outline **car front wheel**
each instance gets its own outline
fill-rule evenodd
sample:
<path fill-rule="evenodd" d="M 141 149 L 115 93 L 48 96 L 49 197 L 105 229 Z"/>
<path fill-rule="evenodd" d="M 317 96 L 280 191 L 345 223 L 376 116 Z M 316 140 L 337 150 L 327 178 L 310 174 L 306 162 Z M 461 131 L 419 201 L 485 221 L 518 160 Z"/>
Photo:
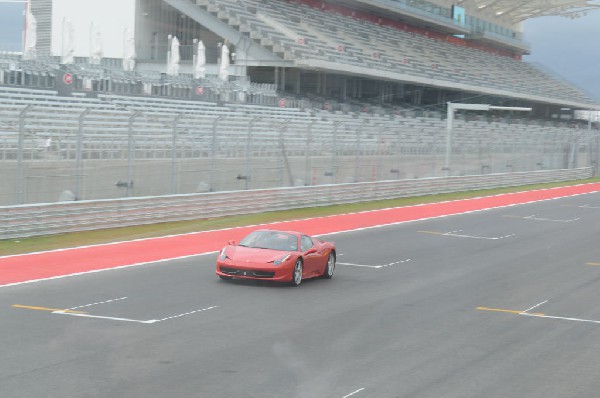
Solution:
<path fill-rule="evenodd" d="M 328 279 L 332 278 L 335 268 L 336 258 L 334 253 L 330 252 L 326 266 L 322 276 L 323 278 Z"/>
<path fill-rule="evenodd" d="M 292 286 L 299 286 L 302 280 L 303 264 L 301 259 L 298 259 L 295 264 L 292 275 L 292 278 L 291 282 Z"/>

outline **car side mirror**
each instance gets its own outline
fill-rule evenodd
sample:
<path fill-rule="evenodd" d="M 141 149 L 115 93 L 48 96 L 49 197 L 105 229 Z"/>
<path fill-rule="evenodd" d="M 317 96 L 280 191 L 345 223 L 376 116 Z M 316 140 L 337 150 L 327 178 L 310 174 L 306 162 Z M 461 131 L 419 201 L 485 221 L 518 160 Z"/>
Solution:
<path fill-rule="evenodd" d="M 308 255 L 312 254 L 317 253 L 317 249 L 316 249 L 313 247 L 314 248 L 310 248 L 306 253 L 306 255 Z"/>
<path fill-rule="evenodd" d="M 236 244 L 237 243 L 233 240 L 229 240 L 231 241 L 228 241 L 228 245 L 230 245 L 235 246 Z"/>

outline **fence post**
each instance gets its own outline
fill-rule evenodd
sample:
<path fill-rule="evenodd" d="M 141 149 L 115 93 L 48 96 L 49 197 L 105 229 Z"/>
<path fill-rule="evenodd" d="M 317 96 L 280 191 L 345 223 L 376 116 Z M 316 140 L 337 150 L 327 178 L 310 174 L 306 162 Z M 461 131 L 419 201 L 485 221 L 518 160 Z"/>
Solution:
<path fill-rule="evenodd" d="M 211 158 L 210 167 L 209 174 L 210 172 L 209 179 L 209 191 L 214 193 L 214 189 L 216 162 L 217 140 L 217 126 L 220 119 L 218 116 L 213 122 L 212 128 L 211 151 Z"/>
<path fill-rule="evenodd" d="M 260 117 L 253 117 L 250 121 L 248 126 L 246 142 L 246 153 L 245 176 L 245 181 L 244 179 L 245 190 L 249 190 L 249 181 L 251 177 L 252 172 L 251 167 L 251 160 L 253 148 L 252 145 L 253 144 L 252 139 L 252 130 L 254 123 L 258 120 L 263 119 Z"/>
<path fill-rule="evenodd" d="M 86 108 L 79 116 L 78 121 L 78 131 L 76 147 L 76 170 L 75 193 L 75 200 L 81 200 L 82 197 L 81 192 L 81 180 L 83 175 L 82 170 L 82 149 L 83 139 L 84 121 L 86 117 L 90 112 L 90 108 Z"/>
<path fill-rule="evenodd" d="M 19 117 L 19 134 L 18 138 L 17 161 L 17 169 L 15 185 L 16 200 L 16 204 L 19 205 L 24 203 L 23 180 L 23 158 L 24 146 L 25 124 L 25 118 L 28 111 L 33 107 L 30 103 L 20 112 Z"/>
<path fill-rule="evenodd" d="M 377 135 L 377 149 L 376 172 L 376 181 L 382 181 L 382 170 L 384 162 L 383 161 L 384 152 L 383 150 L 385 146 L 383 139 L 383 133 L 382 129 L 389 130 L 389 123 L 382 123 Z M 418 158 L 418 153 L 417 156 Z"/>
<path fill-rule="evenodd" d="M 312 182 L 309 183 L 311 176 L 311 164 L 309 152 L 310 150 L 310 144 L 312 140 L 312 131 L 313 127 L 317 120 L 313 120 L 309 125 L 307 132 L 306 140 L 305 145 L 305 185 L 312 185 Z"/>
<path fill-rule="evenodd" d="M 334 124 L 333 137 L 331 151 L 332 151 L 331 170 L 330 174 L 331 180 L 331 184 L 335 183 L 337 176 L 337 171 L 338 166 L 337 163 L 338 133 L 338 129 L 341 123 L 335 120 Z"/>
<path fill-rule="evenodd" d="M 355 163 L 354 178 L 354 182 L 358 182 L 359 180 L 360 162 L 360 150 L 361 134 L 367 122 L 367 120 L 363 120 L 361 124 L 356 130 L 355 153 Z"/>
<path fill-rule="evenodd" d="M 287 127 L 289 123 L 289 119 L 279 124 L 278 133 L 279 139 L 279 143 L 283 164 L 283 168 L 286 170 L 290 186 L 294 187 L 294 181 L 289 160 L 287 156 L 285 144 L 284 139 L 284 132 L 287 131 Z M 283 175 L 281 178 L 281 186 L 283 186 Z"/>
<path fill-rule="evenodd" d="M 174 118 L 172 124 L 172 153 L 171 176 L 171 193 L 174 195 L 178 193 L 177 167 L 177 138 L 178 140 L 177 127 L 179 122 L 182 116 L 181 114 L 177 114 Z"/>
<path fill-rule="evenodd" d="M 133 177 L 133 167 L 134 145 L 134 140 L 133 129 L 135 118 L 142 112 L 136 111 L 132 113 L 129 119 L 128 126 L 128 145 L 127 166 L 127 170 L 126 193 L 127 197 L 131 197 L 132 193 Z"/>
<path fill-rule="evenodd" d="M 587 163 L 590 168 L 592 165 L 592 116 L 592 111 L 590 111 L 590 115 L 588 119 L 587 134 L 587 143 L 588 161 Z"/>

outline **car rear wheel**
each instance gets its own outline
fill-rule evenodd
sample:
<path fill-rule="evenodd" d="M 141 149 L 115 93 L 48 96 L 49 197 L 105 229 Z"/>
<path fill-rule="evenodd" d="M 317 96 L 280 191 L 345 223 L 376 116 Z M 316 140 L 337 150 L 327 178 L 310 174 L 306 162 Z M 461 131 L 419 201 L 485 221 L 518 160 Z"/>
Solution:
<path fill-rule="evenodd" d="M 299 286 L 302 280 L 303 264 L 301 259 L 298 259 L 295 264 L 294 269 L 292 275 L 291 286 Z"/>
<path fill-rule="evenodd" d="M 332 250 L 329 255 L 327 263 L 325 267 L 324 273 L 322 275 L 323 278 L 328 279 L 332 278 L 335 268 L 336 259 L 335 254 Z"/>

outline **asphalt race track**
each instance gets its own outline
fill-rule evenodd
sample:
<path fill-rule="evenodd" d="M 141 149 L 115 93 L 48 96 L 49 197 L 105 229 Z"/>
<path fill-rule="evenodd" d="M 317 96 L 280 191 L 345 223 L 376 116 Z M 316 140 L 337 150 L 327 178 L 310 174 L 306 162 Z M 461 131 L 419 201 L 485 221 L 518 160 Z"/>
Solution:
<path fill-rule="evenodd" d="M 80 397 L 461 397 L 598 397 L 600 360 L 600 192 L 573 197 L 327 236 L 336 242 L 340 255 L 333 280 L 306 280 L 297 288 L 258 282 L 223 282 L 214 275 L 215 254 L 36 283 L 0 288 L 0 398 Z"/>

